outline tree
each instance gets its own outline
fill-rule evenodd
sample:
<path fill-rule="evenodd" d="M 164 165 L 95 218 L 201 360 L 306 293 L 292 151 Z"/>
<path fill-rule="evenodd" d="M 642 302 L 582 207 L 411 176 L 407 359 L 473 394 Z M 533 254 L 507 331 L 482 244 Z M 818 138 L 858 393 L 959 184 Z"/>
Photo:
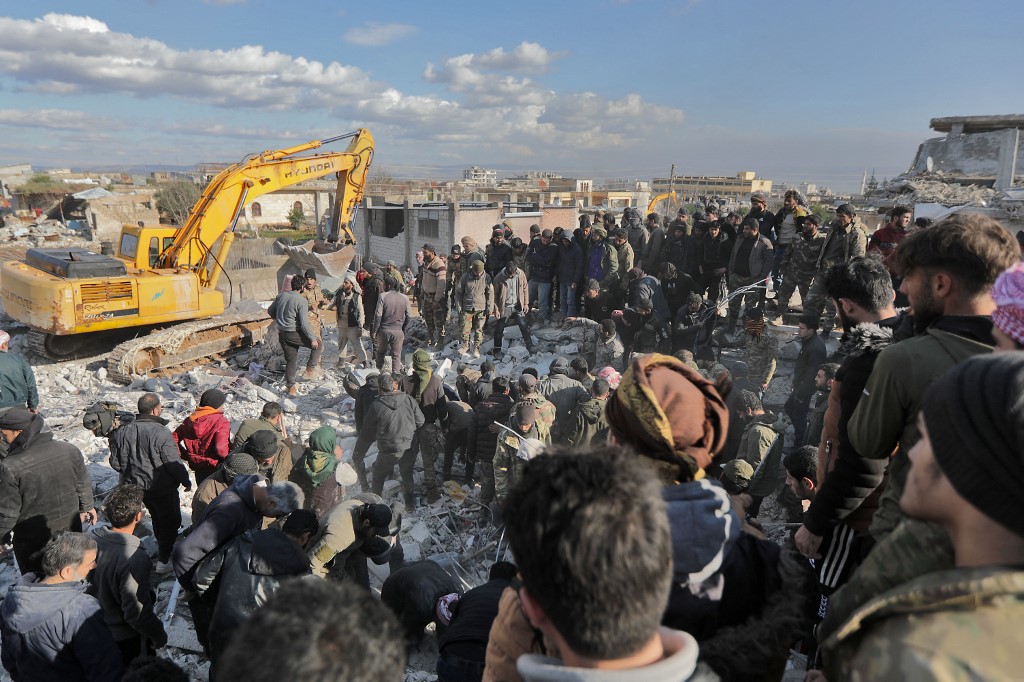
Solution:
<path fill-rule="evenodd" d="M 183 225 L 187 219 L 192 208 L 200 197 L 200 192 L 198 187 L 190 181 L 179 180 L 164 184 L 155 194 L 157 208 L 161 215 L 166 217 L 172 225 Z"/>
<path fill-rule="evenodd" d="M 819 220 L 820 224 L 825 225 L 830 221 L 830 218 L 827 205 L 821 204 L 812 204 L 810 207 L 811 211 Z"/>
<path fill-rule="evenodd" d="M 302 209 L 298 207 L 294 207 L 287 215 L 287 219 L 293 229 L 297 229 L 305 222 L 305 215 Z"/>

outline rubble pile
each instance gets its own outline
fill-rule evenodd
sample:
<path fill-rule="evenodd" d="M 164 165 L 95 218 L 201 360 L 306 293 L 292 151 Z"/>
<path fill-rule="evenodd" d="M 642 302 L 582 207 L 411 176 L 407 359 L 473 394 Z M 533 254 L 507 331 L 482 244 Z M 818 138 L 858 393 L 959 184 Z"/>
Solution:
<path fill-rule="evenodd" d="M 947 206 L 956 206 L 969 204 L 990 205 L 996 200 L 1000 192 L 990 187 L 979 184 L 964 184 L 962 178 L 955 179 L 940 171 L 929 173 L 897 176 L 869 195 L 871 199 L 902 205 L 912 205 L 920 203 L 938 203 Z"/>
<path fill-rule="evenodd" d="M 110 401 L 133 413 L 138 399 L 147 391 L 160 395 L 171 429 L 192 413 L 205 389 L 217 388 L 229 395 L 223 409 L 234 431 L 243 420 L 258 415 L 264 401 L 279 401 L 285 410 L 285 429 L 294 444 L 305 444 L 310 432 L 325 424 L 335 428 L 347 462 L 357 441 L 353 417 L 354 401 L 343 384 L 350 372 L 360 384 L 372 371 L 336 367 L 336 330 L 326 327 L 322 378 L 298 384 L 299 395 L 289 398 L 283 388 L 284 358 L 274 333 L 258 345 L 222 359 L 211 359 L 202 365 L 138 379 L 125 388 L 109 379 L 104 357 L 56 363 L 30 356 L 23 330 L 12 328 L 11 351 L 28 356 L 35 368 L 43 414 L 58 439 L 72 443 L 82 451 L 98 499 L 106 495 L 118 483 L 118 475 L 110 468 L 107 438 L 98 438 L 81 425 L 84 410 L 95 401 Z M 470 588 L 486 581 L 487 568 L 498 558 L 509 558 L 507 544 L 479 500 L 480 487 L 445 480 L 441 502 L 404 511 L 399 481 L 390 479 L 384 486 L 384 499 L 403 514 L 399 538 L 407 561 L 434 559 Z M 559 355 L 570 357 L 593 350 L 594 333 L 583 326 L 543 326 L 532 331 L 538 350 L 530 355 L 516 326 L 506 328 L 506 346 L 494 361 L 499 374 L 516 377 L 528 366 L 545 375 L 552 360 Z M 176 632 L 162 654 L 173 659 L 195 679 L 207 679 L 209 664 L 198 651 L 187 605 L 179 601 L 171 628 Z M 459 354 L 456 341 L 432 353 L 438 376 L 453 386 L 460 370 L 475 374 L 483 360 L 491 357 L 492 340 L 484 342 L 479 359 Z M 798 344 L 787 344 L 789 331 L 776 329 L 781 351 L 779 370 L 765 397 L 766 408 L 779 409 L 789 392 L 789 379 Z M 407 681 L 426 682 L 436 679 L 437 640 L 430 628 L 420 645 L 411 652 L 406 675 Z M 765 500 L 761 514 L 768 537 L 781 542 L 789 533 L 784 510 L 770 498 Z M 427 339 L 421 319 L 411 323 L 406 358 Z M 174 580 L 170 575 L 157 585 L 157 612 L 165 612 Z M 0 591 L 18 577 L 12 565 L 0 562 Z M 387 575 L 387 566 L 372 566 L 371 584 L 378 591 Z M 183 524 L 189 526 L 192 493 L 181 491 Z M 722 349 L 720 360 L 727 366 L 742 356 L 740 349 Z M 371 445 L 366 459 L 369 470 L 376 457 L 376 447 Z M 417 488 L 423 490 L 423 469 L 415 471 Z M 453 477 L 460 478 L 463 468 L 457 457 Z"/>
<path fill-rule="evenodd" d="M 4 226 L 0 228 L 0 246 L 14 242 L 21 246 L 49 247 L 72 246 L 85 247 L 96 246 L 90 241 L 88 233 L 73 228 L 57 220 L 40 220 L 30 223 L 26 223 L 12 217 L 8 217 Z"/>

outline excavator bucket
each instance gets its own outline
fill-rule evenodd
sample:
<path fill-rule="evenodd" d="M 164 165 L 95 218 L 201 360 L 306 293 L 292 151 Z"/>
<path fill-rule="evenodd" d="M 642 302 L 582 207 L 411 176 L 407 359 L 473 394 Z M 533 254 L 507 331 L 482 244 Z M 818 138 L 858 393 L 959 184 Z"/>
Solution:
<path fill-rule="evenodd" d="M 283 251 L 302 273 L 311 268 L 319 275 L 341 279 L 343 278 L 356 254 L 355 249 L 349 245 L 338 248 L 319 240 L 311 240 L 303 244 L 291 246 L 282 244 Z"/>

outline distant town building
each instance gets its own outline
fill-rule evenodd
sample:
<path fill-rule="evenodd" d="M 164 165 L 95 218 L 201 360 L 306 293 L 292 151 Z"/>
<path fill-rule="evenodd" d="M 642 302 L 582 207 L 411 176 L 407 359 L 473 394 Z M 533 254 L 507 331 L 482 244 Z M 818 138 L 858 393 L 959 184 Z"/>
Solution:
<path fill-rule="evenodd" d="M 494 170 L 486 169 L 476 166 L 472 166 L 471 168 L 464 170 L 464 180 L 476 186 L 482 186 L 493 187 L 497 182 L 497 172 Z"/>
<path fill-rule="evenodd" d="M 743 200 L 755 192 L 771 193 L 773 184 L 771 180 L 756 177 L 756 173 L 752 171 L 742 171 L 732 177 L 724 176 L 677 176 L 673 178 L 653 178 L 651 185 L 651 192 L 658 194 L 669 192 L 674 189 L 682 202 L 694 201 L 701 196 L 713 196 L 728 200 Z"/>

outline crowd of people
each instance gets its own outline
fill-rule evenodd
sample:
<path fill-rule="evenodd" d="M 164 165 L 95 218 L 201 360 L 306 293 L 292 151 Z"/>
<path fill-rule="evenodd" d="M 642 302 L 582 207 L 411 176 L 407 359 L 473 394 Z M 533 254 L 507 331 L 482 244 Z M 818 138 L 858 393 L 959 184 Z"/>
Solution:
<path fill-rule="evenodd" d="M 286 360 L 285 391 L 297 392 L 299 348 L 311 349 L 304 379 L 316 380 L 324 347 L 324 310 L 337 314 L 339 365 L 377 368 L 352 388 L 357 442 L 344 454 L 333 426 L 317 427 L 301 446 L 290 440 L 277 402 L 268 402 L 232 434 L 220 389 L 202 392 L 195 411 L 171 431 L 156 393 L 141 396 L 134 416 L 100 403 L 82 421 L 107 439 L 119 486 L 97 501 L 80 452 L 47 429 L 30 364 L 8 351 L 9 336 L 0 331 L 0 535 L 11 533 L 20 577 L 0 606 L 3 665 L 15 680 L 174 679 L 170 662 L 154 657 L 169 636 L 155 610 L 154 583 L 173 572 L 211 667 L 211 679 L 398 680 L 428 624 L 437 630 L 439 680 L 779 680 L 794 650 L 804 654 L 810 679 L 1012 679 L 1016 674 L 1017 618 L 1024 614 L 1024 526 L 1020 519 L 1024 442 L 1024 267 L 1017 239 L 993 218 L 963 213 L 932 224 L 911 224 L 912 212 L 897 206 L 881 229 L 869 235 L 851 205 L 840 205 L 827 226 L 791 192 L 777 214 L 755 193 L 748 213 L 717 216 L 718 206 L 668 222 L 633 211 L 581 216 L 578 230 L 536 230 L 524 241 L 500 224 L 484 249 L 468 236 L 444 258 L 427 243 L 417 277 L 367 261 L 328 297 L 312 272 L 293 278 L 271 307 Z M 401 516 L 438 503 L 451 480 L 476 489 L 483 523 L 504 528 L 513 562 L 494 562 L 486 582 L 469 590 L 435 561 L 405 561 Z M 459 352 L 478 358 L 489 334 L 497 357 L 510 320 L 532 354 L 538 326 L 583 327 L 585 341 L 578 357 L 555 356 L 543 375 L 531 367 L 504 377 L 490 358 L 444 382 L 429 349 L 457 339 Z M 782 323 L 797 292 L 801 300 L 789 394 L 769 392 L 780 360 Z M 793 529 L 782 542 L 770 540 L 757 516 L 773 497 Z M 417 309 L 429 336 L 404 367 L 406 337 Z M 377 600 L 371 596 L 368 561 L 391 568 Z M 194 488 L 191 519 L 184 530 L 179 489 Z M 152 556 L 138 538 L 147 515 L 157 543 Z M 401 500 L 384 498 L 397 464 Z"/>

